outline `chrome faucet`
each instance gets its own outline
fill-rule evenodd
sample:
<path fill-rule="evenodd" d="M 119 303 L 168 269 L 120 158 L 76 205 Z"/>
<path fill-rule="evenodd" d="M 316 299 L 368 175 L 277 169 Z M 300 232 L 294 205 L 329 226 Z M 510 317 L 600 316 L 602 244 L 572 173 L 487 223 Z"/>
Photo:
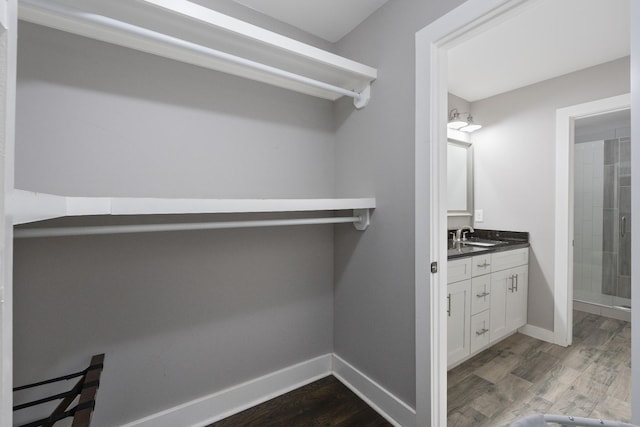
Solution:
<path fill-rule="evenodd" d="M 463 234 L 463 230 L 467 230 L 473 233 L 475 231 L 474 230 L 472 226 L 467 226 L 465 225 L 456 230 L 454 237 L 454 242 L 459 242 L 466 241 L 466 235 Z"/>

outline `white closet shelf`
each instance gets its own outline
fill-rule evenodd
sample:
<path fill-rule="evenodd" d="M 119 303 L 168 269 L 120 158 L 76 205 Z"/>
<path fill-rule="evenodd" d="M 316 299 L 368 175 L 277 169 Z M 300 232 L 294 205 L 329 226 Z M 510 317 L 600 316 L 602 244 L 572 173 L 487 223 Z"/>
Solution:
<path fill-rule="evenodd" d="M 179 198 L 139 198 L 117 197 L 78 197 L 64 196 L 20 190 L 14 190 L 7 197 L 7 216 L 11 217 L 14 225 L 22 224 L 63 217 L 98 215 L 138 215 L 224 213 L 259 213 L 354 210 L 354 217 L 321 218 L 316 223 L 326 223 L 353 222 L 359 230 L 368 227 L 370 210 L 375 208 L 376 203 L 375 198 L 305 199 L 201 199 Z M 299 224 L 308 224 L 313 223 L 306 219 L 295 220 Z M 244 221 L 245 226 L 258 226 L 255 221 L 251 222 Z M 285 221 L 274 225 L 288 225 Z M 224 227 L 210 226 L 205 228 L 226 228 Z M 264 220 L 267 226 L 270 220 Z"/>
<path fill-rule="evenodd" d="M 371 83 L 378 77 L 376 69 L 228 16 L 189 1 L 144 0 L 124 2 L 111 1 L 98 3 L 81 0 L 19 0 L 19 18 L 22 20 L 191 64 L 236 75 L 326 99 L 335 100 L 345 95 L 352 97 L 357 108 L 363 108 L 369 100 Z"/>

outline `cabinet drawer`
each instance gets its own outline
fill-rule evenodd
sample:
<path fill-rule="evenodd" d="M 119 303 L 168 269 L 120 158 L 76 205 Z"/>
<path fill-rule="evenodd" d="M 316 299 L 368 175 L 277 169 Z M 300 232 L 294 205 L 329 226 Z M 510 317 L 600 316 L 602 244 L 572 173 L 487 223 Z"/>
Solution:
<path fill-rule="evenodd" d="M 485 276 L 475 277 L 472 279 L 471 296 L 471 314 L 474 315 L 490 308 L 491 278 L 490 274 Z"/>
<path fill-rule="evenodd" d="M 523 249 L 518 249 L 501 252 L 493 253 L 491 260 L 492 266 L 492 271 L 498 271 L 518 266 L 527 264 L 528 260 L 529 248 L 521 248 Z"/>
<path fill-rule="evenodd" d="M 451 260 L 447 262 L 447 282 L 452 283 L 464 280 L 470 279 L 472 273 L 471 262 L 471 258 L 461 258 L 463 259 Z"/>
<path fill-rule="evenodd" d="M 475 315 L 471 317 L 470 349 L 470 353 L 472 353 L 479 349 L 483 348 L 489 344 L 490 318 L 490 312 L 487 310 Z"/>
<path fill-rule="evenodd" d="M 491 254 L 486 254 L 484 255 L 478 255 L 472 257 L 472 275 L 473 277 L 482 275 L 487 274 L 491 272 L 491 268 L 492 256 Z"/>

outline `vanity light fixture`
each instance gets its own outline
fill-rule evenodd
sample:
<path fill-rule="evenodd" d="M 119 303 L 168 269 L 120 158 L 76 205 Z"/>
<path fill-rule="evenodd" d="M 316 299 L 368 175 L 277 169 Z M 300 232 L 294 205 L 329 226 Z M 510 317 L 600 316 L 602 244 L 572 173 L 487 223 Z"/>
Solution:
<path fill-rule="evenodd" d="M 468 123 L 461 118 L 459 113 L 456 108 L 453 108 L 449 113 L 449 118 L 448 122 L 447 127 L 451 129 L 458 130 L 463 127 L 468 125 Z"/>
<path fill-rule="evenodd" d="M 454 107 L 449 113 L 449 119 L 447 124 L 447 128 L 462 131 L 470 133 L 483 127 L 479 124 L 478 124 L 473 121 L 473 117 L 468 113 L 461 113 Z M 461 118 L 461 114 L 467 114 L 466 120 Z"/>
<path fill-rule="evenodd" d="M 471 115 L 468 115 L 467 120 L 467 125 L 458 130 L 466 132 L 470 133 L 482 128 L 482 125 L 475 123 Z"/>

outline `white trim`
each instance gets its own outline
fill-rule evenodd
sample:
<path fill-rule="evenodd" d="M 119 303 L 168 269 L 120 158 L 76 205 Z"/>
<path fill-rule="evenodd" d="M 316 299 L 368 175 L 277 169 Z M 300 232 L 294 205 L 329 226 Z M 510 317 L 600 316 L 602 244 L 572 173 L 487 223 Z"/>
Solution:
<path fill-rule="evenodd" d="M 555 226 L 554 291 L 554 342 L 559 345 L 566 346 L 570 345 L 572 341 L 573 269 L 573 252 L 571 244 L 573 240 L 573 136 L 575 119 L 626 109 L 630 108 L 631 102 L 630 94 L 626 94 L 562 108 L 556 111 L 556 124 L 555 197 Z"/>
<path fill-rule="evenodd" d="M 438 274 L 430 274 L 430 285 L 431 317 L 430 322 L 432 326 L 430 351 L 433 362 L 431 369 L 431 396 L 443 396 L 437 407 L 432 407 L 431 425 L 444 425 L 441 420 L 446 420 L 447 409 L 446 394 L 441 391 L 447 389 L 447 337 L 446 333 L 447 315 L 445 310 L 447 275 L 447 225 L 448 221 L 447 210 L 447 129 L 448 109 L 435 106 L 447 104 L 447 65 L 446 52 L 442 49 L 436 49 L 432 44 L 431 57 L 435 64 L 432 68 L 430 83 L 431 104 L 432 118 L 430 129 L 430 193 L 431 213 L 430 234 L 431 238 L 430 251 L 432 259 L 438 260 L 439 269 Z"/>
<path fill-rule="evenodd" d="M 332 354 L 327 354 L 283 369 L 207 396 L 196 399 L 174 407 L 126 424 L 122 427 L 172 427 L 176 426 L 195 427 L 205 426 L 259 404 L 317 380 L 331 374 Z"/>
<path fill-rule="evenodd" d="M 549 330 L 536 326 L 529 324 L 527 324 L 522 327 L 518 329 L 518 332 L 533 338 L 537 339 L 551 343 L 555 343 L 554 336 L 554 331 Z"/>
<path fill-rule="evenodd" d="M 12 219 L 7 216 L 6 207 L 7 194 L 14 186 L 15 119 L 17 51 L 17 7 L 16 0 L 0 0 L 6 7 L 4 27 L 0 32 L 4 35 L 5 39 L 0 51 L 4 65 L 3 80 L 0 84 L 0 101 L 3 105 L 0 109 L 3 113 L 0 119 L 4 124 L 0 127 L 4 131 L 0 136 L 0 198 L 0 213 L 3 217 L 0 221 L 0 376 L 0 426 L 13 426 L 12 416 L 13 394 L 12 390 L 13 384 L 13 230 Z"/>
<path fill-rule="evenodd" d="M 430 24 L 416 33 L 416 62 L 415 167 L 415 244 L 416 354 L 416 425 L 445 426 L 447 421 L 446 392 L 447 388 L 446 333 L 446 319 L 444 313 L 445 294 L 442 290 L 446 283 L 446 202 L 447 84 L 447 49 L 479 33 L 527 7 L 533 6 L 539 0 L 468 0 L 458 7 Z M 426 261 L 438 262 L 439 270 L 438 274 L 430 274 Z"/>
<path fill-rule="evenodd" d="M 640 2 L 632 0 L 630 17 L 631 27 L 631 66 L 630 81 L 632 103 L 631 110 L 631 137 L 635 144 L 631 150 L 632 184 L 631 196 L 632 202 L 632 224 L 640 224 L 640 176 L 638 172 L 640 167 L 640 152 L 637 148 L 640 137 L 640 14 Z M 640 319 L 640 292 L 632 291 L 632 307 L 636 307 L 632 311 L 632 360 L 640 360 Z M 640 425 L 640 363 L 632 363 L 631 402 L 632 411 L 631 422 Z M 640 263 L 632 261 L 632 289 L 640 290 Z M 640 252 L 640 240 L 637 233 L 632 235 L 631 252 L 637 256 Z"/>
<path fill-rule="evenodd" d="M 394 426 L 416 427 L 416 414 L 414 410 L 380 385 L 337 355 L 330 353 L 280 370 L 229 388 L 182 404 L 126 424 L 122 427 L 171 427 L 175 426 L 198 427 L 205 426 L 235 414 L 327 376 L 333 375 Z"/>
<path fill-rule="evenodd" d="M 437 239 L 430 238 L 433 228 L 439 217 L 431 217 L 430 207 L 433 203 L 429 198 L 434 195 L 430 187 L 431 180 L 430 155 L 429 127 L 424 123 L 430 111 L 429 102 L 430 98 L 429 57 L 423 52 L 430 52 L 430 42 L 416 35 L 416 75 L 423 78 L 416 78 L 415 117 L 416 128 L 415 141 L 415 183 L 414 187 L 415 213 L 415 243 L 415 335 L 416 359 L 416 425 L 439 425 L 433 422 L 429 423 L 429 419 L 438 419 L 437 407 L 432 409 L 428 403 L 435 390 L 442 389 L 435 383 L 447 377 L 436 373 L 444 361 L 433 361 L 430 356 L 434 337 L 437 337 L 427 325 L 434 325 L 430 316 L 438 315 L 429 301 L 439 299 L 437 290 L 434 296 L 434 280 L 436 275 L 430 274 L 427 261 L 439 262 L 439 251 L 434 251 L 431 245 L 438 244 Z M 440 261 L 440 270 L 446 270 Z"/>
<path fill-rule="evenodd" d="M 410 427 L 416 426 L 416 412 L 410 407 L 376 382 L 341 358 L 334 354 L 333 357 L 333 375 L 388 421 L 395 426 Z"/>

